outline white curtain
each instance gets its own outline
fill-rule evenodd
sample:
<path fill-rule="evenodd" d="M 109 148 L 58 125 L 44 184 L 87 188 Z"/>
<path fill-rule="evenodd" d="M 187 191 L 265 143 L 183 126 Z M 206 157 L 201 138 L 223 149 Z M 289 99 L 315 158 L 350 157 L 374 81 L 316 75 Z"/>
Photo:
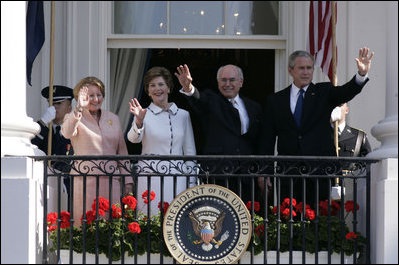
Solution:
<path fill-rule="evenodd" d="M 227 15 L 225 25 L 226 35 L 251 35 L 252 33 L 251 27 L 253 6 L 253 1 L 227 1 Z"/>
<path fill-rule="evenodd" d="M 148 49 L 111 49 L 110 68 L 110 111 L 119 116 L 122 130 L 124 133 L 128 125 L 130 116 L 129 107 L 129 100 L 135 97 L 137 98 L 140 92 L 143 74 L 146 63 Z"/>
<path fill-rule="evenodd" d="M 167 1 L 114 1 L 114 34 L 166 34 L 167 26 Z"/>

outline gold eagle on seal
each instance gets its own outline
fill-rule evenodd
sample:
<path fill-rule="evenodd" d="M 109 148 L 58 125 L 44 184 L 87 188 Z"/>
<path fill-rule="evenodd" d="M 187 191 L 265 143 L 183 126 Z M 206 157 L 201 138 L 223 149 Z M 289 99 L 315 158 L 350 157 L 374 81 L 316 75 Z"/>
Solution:
<path fill-rule="evenodd" d="M 200 218 L 192 211 L 188 215 L 191 221 L 192 225 L 195 235 L 202 240 L 196 240 L 192 243 L 197 244 L 202 244 L 202 249 L 206 251 L 210 251 L 213 247 L 212 243 L 214 243 L 217 249 L 223 242 L 223 241 L 227 239 L 229 235 L 228 231 L 225 232 L 219 241 L 214 239 L 218 236 L 222 230 L 223 224 L 225 217 L 225 213 L 223 212 L 221 213 L 215 222 L 211 222 L 211 218 L 207 219 L 206 217 Z M 214 228 L 212 224 L 212 223 L 214 223 Z"/>

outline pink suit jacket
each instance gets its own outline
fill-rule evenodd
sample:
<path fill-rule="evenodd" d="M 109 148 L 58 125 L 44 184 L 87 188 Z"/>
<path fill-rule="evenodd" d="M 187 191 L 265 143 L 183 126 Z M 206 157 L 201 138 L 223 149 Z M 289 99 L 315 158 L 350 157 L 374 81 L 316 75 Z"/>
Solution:
<path fill-rule="evenodd" d="M 118 116 L 108 111 L 101 110 L 101 116 L 98 124 L 88 110 L 83 110 L 82 114 L 75 115 L 73 111 L 65 115 L 63 126 L 61 131 L 64 137 L 71 140 L 75 155 L 128 155 L 126 144 L 122 132 Z M 89 161 L 80 163 L 78 160 L 75 165 L 79 165 L 79 171 L 90 175 L 103 174 L 103 170 L 111 173 L 119 173 L 130 174 L 122 167 L 116 167 L 117 163 L 113 161 L 108 162 L 106 161 L 94 160 L 94 163 Z M 83 176 L 72 168 L 71 175 L 81 175 L 74 178 L 74 214 L 75 226 L 79 226 L 81 222 L 81 217 L 83 213 Z M 86 184 L 86 204 L 85 211 L 89 211 L 94 201 L 96 193 L 96 178 L 88 176 Z M 120 203 L 121 194 L 120 193 L 120 178 L 114 176 L 112 180 L 112 199 L 109 203 Z M 109 178 L 102 175 L 99 179 L 99 196 L 109 199 Z M 125 184 L 134 182 L 131 177 L 126 177 Z M 119 172 L 115 172 L 115 167 L 119 169 Z M 122 165 L 129 166 L 129 162 Z M 85 166 L 88 166 L 89 170 L 85 170 Z M 102 169 L 98 169 L 99 165 Z"/>

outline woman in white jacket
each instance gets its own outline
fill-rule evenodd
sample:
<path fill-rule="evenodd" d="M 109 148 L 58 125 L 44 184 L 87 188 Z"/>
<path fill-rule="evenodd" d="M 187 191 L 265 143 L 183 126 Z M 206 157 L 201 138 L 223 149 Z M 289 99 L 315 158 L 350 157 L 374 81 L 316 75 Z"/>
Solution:
<path fill-rule="evenodd" d="M 130 111 L 134 116 L 132 126 L 127 135 L 129 141 L 136 143 L 142 142 L 142 155 L 196 155 L 196 151 L 192 126 L 189 113 L 185 110 L 178 108 L 175 103 L 168 101 L 168 96 L 173 88 L 173 83 L 172 76 L 166 68 L 162 67 L 154 67 L 149 69 L 144 77 L 144 87 L 145 91 L 152 100 L 151 104 L 146 108 L 142 108 L 137 99 L 132 99 L 129 103 L 130 107 Z M 148 190 L 147 176 L 139 173 L 150 173 L 175 174 L 186 173 L 191 174 L 196 171 L 194 163 L 183 163 L 183 161 L 163 161 L 145 160 L 143 159 L 137 163 L 137 169 L 139 174 L 138 181 L 138 203 L 137 208 L 139 212 L 147 213 L 147 207 L 141 198 L 142 193 Z M 167 175 L 164 179 L 163 201 L 170 203 L 173 201 L 174 197 L 187 188 L 187 177 L 176 176 L 176 191 L 174 188 L 173 177 Z M 161 199 L 160 177 L 155 177 L 151 174 L 151 191 L 154 191 L 156 195 L 155 200 L 151 201 L 151 215 L 155 215 L 159 213 L 158 205 Z M 197 177 L 189 177 L 189 187 L 196 185 Z"/>

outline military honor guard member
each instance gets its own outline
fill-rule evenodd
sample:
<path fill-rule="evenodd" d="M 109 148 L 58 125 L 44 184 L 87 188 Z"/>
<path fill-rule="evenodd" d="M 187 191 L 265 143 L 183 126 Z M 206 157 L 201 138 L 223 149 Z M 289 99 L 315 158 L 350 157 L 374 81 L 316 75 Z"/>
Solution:
<path fill-rule="evenodd" d="M 69 87 L 58 85 L 53 85 L 53 106 L 49 106 L 38 122 L 42 131 L 31 140 L 31 143 L 35 145 L 46 154 L 48 149 L 48 138 L 49 132 L 48 123 L 52 122 L 53 130 L 51 155 L 71 155 L 73 152 L 70 140 L 63 137 L 61 133 L 61 128 L 65 114 L 72 111 L 73 90 Z M 69 173 L 70 169 L 69 163 L 59 162 L 52 164 L 53 168 L 65 173 Z M 42 96 L 48 100 L 49 98 L 49 87 L 44 87 L 41 92 Z M 64 183 L 69 195 L 69 179 L 64 177 Z"/>
<path fill-rule="evenodd" d="M 367 138 L 366 134 L 363 130 L 359 129 L 349 126 L 346 122 L 346 116 L 349 112 L 349 108 L 347 102 L 334 109 L 331 115 L 331 121 L 333 122 L 338 121 L 338 128 L 339 150 L 339 157 L 364 157 L 371 151 L 371 147 Z"/>

